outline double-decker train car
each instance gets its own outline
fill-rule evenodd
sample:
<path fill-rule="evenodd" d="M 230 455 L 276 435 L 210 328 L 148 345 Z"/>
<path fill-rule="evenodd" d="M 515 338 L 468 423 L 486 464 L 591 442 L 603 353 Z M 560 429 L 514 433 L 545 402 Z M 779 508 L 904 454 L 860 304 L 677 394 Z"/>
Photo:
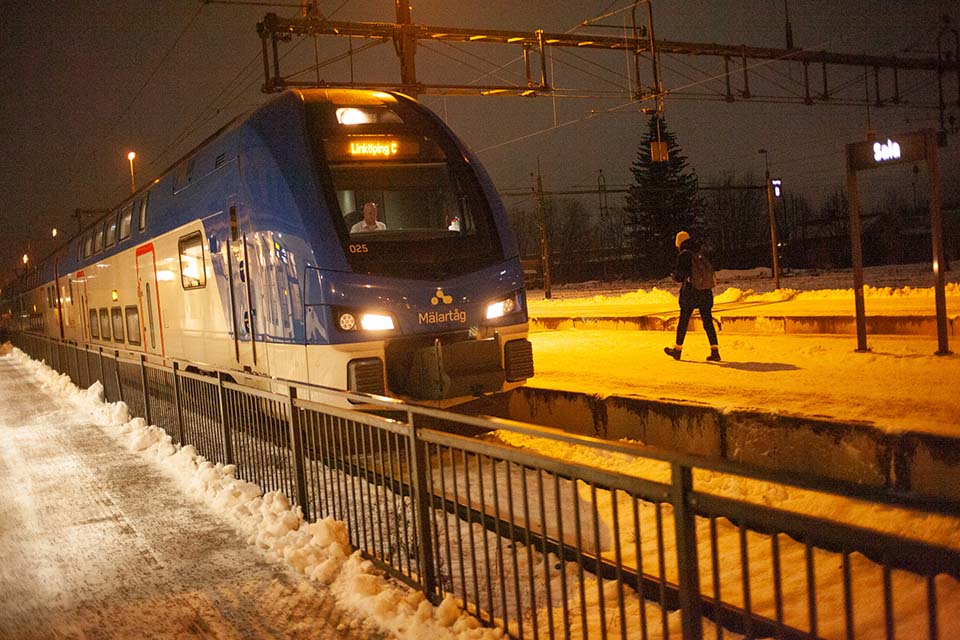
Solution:
<path fill-rule="evenodd" d="M 522 273 L 515 242 L 502 204 L 481 164 L 438 117 L 409 96 L 379 90 L 315 90 L 285 91 L 248 116 L 237 119 L 66 244 L 3 293 L 5 315 L 20 319 L 20 328 L 73 342 L 139 351 L 155 361 L 176 360 L 339 388 L 449 404 L 476 394 L 510 389 L 534 374 Z M 378 224 L 359 224 L 366 203 L 375 205 Z"/>

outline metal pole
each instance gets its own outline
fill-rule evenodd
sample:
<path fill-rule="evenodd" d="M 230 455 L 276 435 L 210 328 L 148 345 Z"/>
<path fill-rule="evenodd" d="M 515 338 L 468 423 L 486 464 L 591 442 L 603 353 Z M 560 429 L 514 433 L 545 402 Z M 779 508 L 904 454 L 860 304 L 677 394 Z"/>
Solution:
<path fill-rule="evenodd" d="M 767 203 L 771 241 L 772 259 L 772 269 L 775 289 L 780 289 L 780 276 L 778 254 L 774 199 L 772 184 L 768 168 L 765 173 L 766 185 Z"/>
<path fill-rule="evenodd" d="M 678 592 L 680 603 L 682 631 L 684 640 L 698 640 L 702 638 L 702 611 L 700 592 L 695 514 L 690 507 L 690 495 L 693 489 L 692 473 L 691 468 L 672 463 L 671 501 L 673 506 L 677 552 Z"/>
<path fill-rule="evenodd" d="M 140 355 L 141 377 L 144 405 L 144 418 L 148 426 L 152 424 L 149 400 L 148 386 L 148 382 L 145 363 L 146 363 L 146 355 Z"/>
<path fill-rule="evenodd" d="M 925 129 L 923 133 L 924 143 L 928 168 L 929 202 L 930 209 L 933 267 L 935 279 L 935 300 L 937 320 L 938 348 L 936 355 L 949 355 L 948 334 L 945 295 L 944 256 L 942 234 L 942 219 L 940 185 L 940 176 L 938 159 L 937 134 L 933 129 Z"/>
<path fill-rule="evenodd" d="M 179 375 L 179 364 L 175 360 L 172 365 L 175 407 L 177 419 L 176 428 L 176 442 L 180 444 L 184 444 L 183 433 L 183 423 L 182 406 L 180 397 L 181 391 Z"/>
<path fill-rule="evenodd" d="M 409 0 L 395 0 L 397 23 L 400 30 L 398 41 L 401 70 L 401 80 L 404 92 L 416 98 L 418 92 L 415 61 L 417 41 L 413 31 Z"/>
<path fill-rule="evenodd" d="M 224 464 L 233 464 L 234 460 L 231 437 L 229 430 L 229 422 L 227 418 L 225 395 L 225 391 L 223 385 L 223 372 L 217 371 L 218 406 L 224 450 Z"/>
<path fill-rule="evenodd" d="M 847 192 L 850 221 L 851 253 L 853 271 L 857 337 L 857 352 L 865 352 L 869 351 L 866 338 L 866 327 L 863 288 L 863 265 L 860 211 L 857 176 L 856 171 L 851 164 L 853 151 L 853 144 L 847 146 Z"/>
<path fill-rule="evenodd" d="M 302 437 L 302 431 L 299 412 L 296 405 L 297 395 L 297 388 L 290 385 L 288 402 L 289 420 L 288 425 L 293 465 L 295 498 L 296 502 L 301 508 L 305 522 L 309 522 L 311 518 L 311 512 L 307 497 L 306 484 L 304 470 L 304 457 Z"/>
<path fill-rule="evenodd" d="M 418 436 L 413 413 L 408 411 L 407 418 L 412 459 L 411 470 L 412 493 L 415 498 L 415 506 L 417 517 L 418 543 L 418 562 L 420 569 L 420 583 L 426 598 L 433 603 L 439 592 L 435 570 L 431 521 L 432 497 L 428 491 L 426 474 L 427 464 L 427 452 L 425 443 Z"/>
<path fill-rule="evenodd" d="M 551 288 L 550 265 L 550 253 L 549 240 L 546 225 L 545 215 L 544 196 L 542 184 L 542 180 L 538 162 L 538 171 L 536 179 L 537 219 L 540 238 L 541 260 L 544 284 L 544 294 L 545 298 L 550 299 L 552 294 Z"/>

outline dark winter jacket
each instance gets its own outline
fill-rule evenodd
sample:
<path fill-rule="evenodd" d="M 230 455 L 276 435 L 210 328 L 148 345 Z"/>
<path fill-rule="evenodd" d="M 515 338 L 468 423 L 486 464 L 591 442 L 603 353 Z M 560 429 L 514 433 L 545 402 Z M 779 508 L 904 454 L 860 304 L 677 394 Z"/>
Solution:
<path fill-rule="evenodd" d="M 672 276 L 674 280 L 681 283 L 679 301 L 681 308 L 686 307 L 698 308 L 702 306 L 712 307 L 713 299 L 713 290 L 696 290 L 690 282 L 693 268 L 693 255 L 701 250 L 701 244 L 695 240 L 691 238 L 681 244 Z"/>

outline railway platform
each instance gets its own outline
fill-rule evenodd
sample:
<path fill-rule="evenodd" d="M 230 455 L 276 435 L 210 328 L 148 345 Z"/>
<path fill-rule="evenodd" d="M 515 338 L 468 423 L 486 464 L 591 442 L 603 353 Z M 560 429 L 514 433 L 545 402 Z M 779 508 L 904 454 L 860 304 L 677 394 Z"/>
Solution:
<path fill-rule="evenodd" d="M 13 639 L 63 637 L 369 638 L 379 636 L 337 608 L 336 601 L 315 583 L 281 565 L 269 563 L 259 551 L 237 535 L 236 530 L 199 501 L 184 494 L 174 480 L 136 454 L 129 452 L 56 394 L 40 387 L 12 358 L 0 357 L 0 482 L 4 487 L 0 500 L 0 637 Z"/>

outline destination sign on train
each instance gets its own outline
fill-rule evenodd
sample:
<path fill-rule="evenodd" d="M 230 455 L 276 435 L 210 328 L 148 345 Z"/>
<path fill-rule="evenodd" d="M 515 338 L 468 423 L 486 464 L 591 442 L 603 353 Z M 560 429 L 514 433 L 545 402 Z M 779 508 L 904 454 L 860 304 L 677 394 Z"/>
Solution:
<path fill-rule="evenodd" d="M 419 145 L 416 141 L 396 136 L 348 136 L 350 137 L 327 141 L 327 155 L 330 160 L 385 160 L 404 159 L 418 156 L 420 151 Z"/>

